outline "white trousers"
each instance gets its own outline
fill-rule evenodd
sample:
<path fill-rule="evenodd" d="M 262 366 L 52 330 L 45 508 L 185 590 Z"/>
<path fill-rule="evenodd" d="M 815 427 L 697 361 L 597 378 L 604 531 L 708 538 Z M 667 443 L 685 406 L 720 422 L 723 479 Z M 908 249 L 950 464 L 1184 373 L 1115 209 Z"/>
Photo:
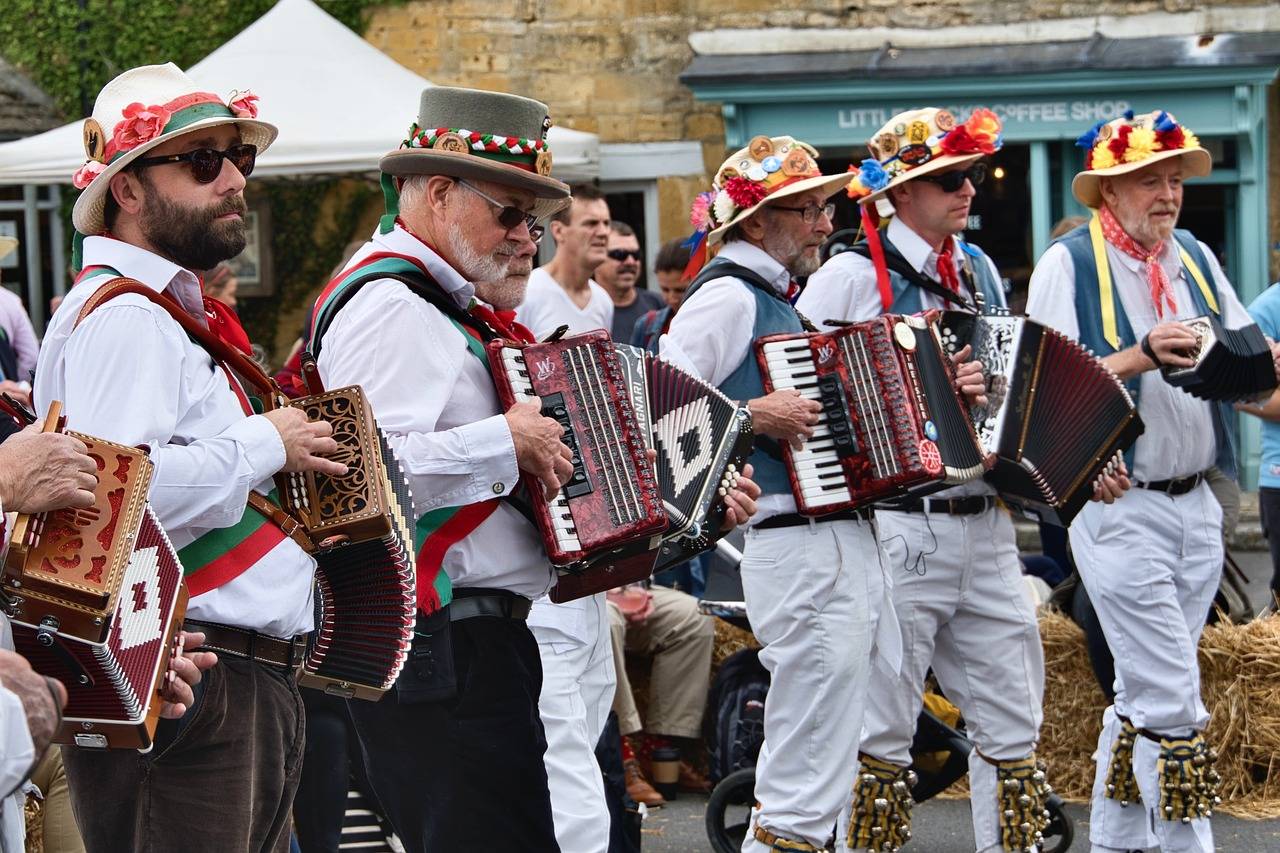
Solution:
<path fill-rule="evenodd" d="M 765 738 L 756 769 L 755 799 L 760 805 L 754 819 L 760 827 L 788 839 L 804 841 L 821 848 L 831 836 L 840 809 L 851 788 L 869 678 L 872 651 L 880 609 L 888 603 L 874 523 L 844 520 L 747 532 L 741 569 L 745 600 L 752 629 L 764 646 L 759 658 L 773 679 L 765 703 Z M 748 833 L 742 848 L 745 853 L 764 853 L 771 850 Z"/>
<path fill-rule="evenodd" d="M 612 704 L 615 687 L 615 676 L 604 594 L 591 597 L 584 624 L 586 643 L 569 642 L 563 633 L 531 625 L 538 643 L 544 678 L 538 705 L 548 743 L 545 758 L 556 836 L 562 853 L 606 853 L 609 842 L 610 820 L 604 792 L 602 774 L 594 753 Z"/>
<path fill-rule="evenodd" d="M 860 751 L 903 767 L 911 764 L 910 750 L 922 704 L 925 678 L 931 665 L 944 693 L 962 711 L 968 736 L 982 756 L 999 761 L 1025 758 L 1034 751 L 1042 718 L 1044 662 L 1036 615 L 1023 579 L 1012 521 L 1007 510 L 995 509 L 976 515 L 877 512 L 880 537 L 893 587 L 892 601 L 903 635 L 902 673 L 896 681 L 878 677 L 871 681 Z M 976 754 L 970 756 L 971 804 L 977 850 L 1001 850 L 995 767 Z M 845 838 L 853 804 L 848 796 L 840 820 L 840 838 Z"/>
<path fill-rule="evenodd" d="M 1201 698 L 1197 648 L 1208 610 L 1218 587 L 1223 559 L 1220 507 L 1206 484 L 1181 497 L 1135 488 L 1111 506 L 1090 502 L 1069 528 L 1074 557 L 1115 661 L 1115 703 L 1106 712 L 1097 750 L 1090 837 L 1096 849 L 1146 848 L 1157 844 L 1166 853 L 1214 850 L 1210 820 L 1201 818 L 1186 824 L 1160 819 L 1156 766 L 1160 745 L 1143 735 L 1136 738 L 1133 765 L 1143 803 L 1122 808 L 1118 801 L 1105 798 L 1105 778 L 1121 716 L 1130 719 L 1134 726 L 1168 736 L 1185 736 L 1206 727 L 1209 717 Z"/>

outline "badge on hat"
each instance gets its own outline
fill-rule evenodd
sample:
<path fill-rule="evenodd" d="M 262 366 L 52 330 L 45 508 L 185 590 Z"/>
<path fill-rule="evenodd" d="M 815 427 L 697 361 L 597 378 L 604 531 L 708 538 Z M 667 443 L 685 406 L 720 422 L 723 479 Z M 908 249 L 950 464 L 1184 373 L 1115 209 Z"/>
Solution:
<path fill-rule="evenodd" d="M 551 152 L 545 149 L 538 152 L 535 163 L 535 169 L 538 174 L 545 177 L 551 174 L 553 161 Z"/>
<path fill-rule="evenodd" d="M 436 137 L 431 146 L 433 149 L 458 153 L 468 153 L 468 147 L 466 143 L 459 134 L 452 132 L 445 132 Z"/>
<path fill-rule="evenodd" d="M 84 120 L 83 131 L 83 142 L 87 158 L 92 161 L 103 162 L 105 155 L 106 138 L 101 126 L 94 118 L 88 118 Z"/>

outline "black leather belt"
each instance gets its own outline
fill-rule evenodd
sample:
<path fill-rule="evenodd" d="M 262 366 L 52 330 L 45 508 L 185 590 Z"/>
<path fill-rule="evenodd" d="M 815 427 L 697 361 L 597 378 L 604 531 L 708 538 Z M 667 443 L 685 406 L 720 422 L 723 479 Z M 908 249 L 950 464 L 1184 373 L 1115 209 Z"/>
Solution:
<path fill-rule="evenodd" d="M 925 512 L 933 514 L 966 515 L 978 515 L 996 507 L 996 497 L 989 495 L 973 496 L 947 499 L 931 498 L 910 498 L 881 503 L 877 506 L 882 510 L 906 512 Z"/>
<path fill-rule="evenodd" d="M 454 597 L 449 606 L 449 621 L 458 621 L 482 616 L 523 620 L 527 619 L 532 603 L 529 599 L 509 591 L 466 588 L 454 590 Z"/>
<path fill-rule="evenodd" d="M 248 629 L 216 623 L 188 619 L 184 621 L 184 630 L 203 633 L 206 641 L 198 648 L 187 651 L 210 651 L 256 662 L 290 671 L 297 667 L 305 657 L 308 634 L 301 634 L 291 638 L 279 638 Z"/>
<path fill-rule="evenodd" d="M 1205 479 L 1204 471 L 1195 474 L 1180 478 L 1157 481 L 1143 482 L 1135 482 L 1134 485 L 1144 489 L 1164 492 L 1172 496 L 1179 496 L 1189 493 L 1199 486 Z"/>
<path fill-rule="evenodd" d="M 874 510 L 871 506 L 854 509 L 848 509 L 816 517 L 803 516 L 798 513 L 790 513 L 775 515 L 753 526 L 757 529 L 771 529 L 807 525 L 813 522 L 825 522 L 843 520 L 870 521 L 874 516 Z"/>

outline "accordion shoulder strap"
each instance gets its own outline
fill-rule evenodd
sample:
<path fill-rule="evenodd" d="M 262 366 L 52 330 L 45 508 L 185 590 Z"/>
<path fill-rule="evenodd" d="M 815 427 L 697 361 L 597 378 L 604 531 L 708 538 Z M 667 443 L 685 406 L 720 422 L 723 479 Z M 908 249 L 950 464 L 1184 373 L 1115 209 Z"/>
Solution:
<path fill-rule="evenodd" d="M 884 259 L 886 267 L 904 278 L 907 282 L 923 289 L 930 293 L 943 299 L 944 305 L 948 302 L 956 303 L 972 312 L 976 308 L 962 295 L 951 291 L 939 282 L 933 280 L 917 271 L 888 239 L 887 235 L 881 234 L 880 240 L 884 250 Z M 853 252 L 862 256 L 875 263 L 872 251 L 866 241 L 861 241 L 848 248 Z M 965 274 L 966 282 L 976 291 L 976 286 L 970 275 Z"/>
<path fill-rule="evenodd" d="M 252 509 L 280 528 L 283 533 L 292 539 L 307 553 L 313 553 L 315 549 L 315 544 L 307 534 L 304 525 L 280 507 L 258 492 L 250 489 L 246 504 Z"/>
<path fill-rule="evenodd" d="M 786 304 L 795 310 L 793 305 L 757 272 L 745 266 L 726 260 L 716 259 L 706 265 L 693 281 L 686 292 L 685 299 L 687 299 L 699 288 L 711 280 L 728 277 L 738 279 L 770 297 Z M 800 312 L 795 311 L 805 332 L 815 332 L 819 329 Z"/>
<path fill-rule="evenodd" d="M 279 402 L 281 393 L 277 384 L 259 365 L 242 352 L 228 344 L 194 318 L 170 297 L 134 279 L 121 276 L 104 283 L 85 301 L 74 323 L 77 327 L 97 308 L 114 298 L 129 293 L 140 295 L 162 308 L 179 324 L 188 335 L 217 361 L 223 363 L 267 396 L 266 405 L 273 407 Z"/>

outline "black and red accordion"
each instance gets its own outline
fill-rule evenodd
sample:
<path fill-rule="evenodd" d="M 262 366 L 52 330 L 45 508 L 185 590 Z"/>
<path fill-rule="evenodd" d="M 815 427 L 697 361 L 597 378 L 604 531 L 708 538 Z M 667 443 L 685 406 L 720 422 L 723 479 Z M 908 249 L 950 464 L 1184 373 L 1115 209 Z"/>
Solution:
<path fill-rule="evenodd" d="M 1266 337 L 1256 324 L 1250 324 L 1238 329 L 1225 329 L 1213 315 L 1205 315 L 1182 321 L 1197 336 L 1197 348 L 1186 354 L 1196 362 L 1192 367 L 1162 367 L 1161 372 L 1166 381 L 1199 398 L 1212 401 L 1230 401 L 1255 400 L 1269 396 L 1277 386 L 1275 366 Z"/>
<path fill-rule="evenodd" d="M 526 475 L 525 488 L 550 561 L 560 575 L 549 597 L 559 603 L 646 578 L 656 569 L 680 562 L 714 545 L 725 510 L 723 497 L 732 487 L 750 450 L 749 416 L 711 386 L 635 348 L 616 345 L 602 330 L 535 345 L 495 340 L 487 345 L 493 377 L 504 408 L 537 396 L 544 414 L 564 426 L 563 440 L 573 452 L 573 475 L 550 503 L 543 499 L 541 484 Z M 657 466 L 647 458 L 650 448 L 657 452 Z"/>
<path fill-rule="evenodd" d="M 98 468 L 94 507 L 17 516 L 5 560 L 2 595 L 17 649 L 39 673 L 62 681 L 69 697 L 55 742 L 89 748 L 131 748 L 150 750 L 163 701 L 159 694 L 172 655 L 176 653 L 187 601 L 182 569 L 175 551 L 147 503 L 153 466 L 144 451 L 69 431 L 85 443 Z M 47 431 L 64 431 L 59 404 L 54 402 L 44 423 Z"/>
<path fill-rule="evenodd" d="M 757 339 L 755 346 L 765 390 L 793 389 L 822 405 L 814 435 L 797 450 L 782 442 L 782 451 L 799 514 L 819 516 L 909 493 L 922 494 L 980 477 L 994 461 L 977 440 L 967 406 L 955 388 L 953 365 L 942 349 L 934 324 L 924 317 L 887 314 L 866 322 L 850 324 L 829 332 L 772 335 Z"/>
<path fill-rule="evenodd" d="M 1095 481 L 1142 434 L 1144 426 L 1125 387 L 1102 362 L 1079 343 L 1030 319 L 1006 314 L 979 314 L 945 311 L 941 321 L 943 344 L 954 353 L 971 344 L 974 358 L 983 363 L 987 386 L 987 404 L 971 411 L 982 444 L 997 455 L 997 462 L 986 478 L 1011 508 L 1040 521 L 1066 527 L 1092 495 Z"/>
<path fill-rule="evenodd" d="M 278 474 L 276 480 L 285 512 L 300 521 L 315 546 L 311 551 L 317 562 L 317 624 L 298 675 L 298 683 L 341 697 L 377 701 L 397 678 L 409 653 L 416 614 L 416 598 L 412 499 L 405 474 L 374 419 L 372 410 L 360 386 L 349 386 L 296 399 L 289 404 L 304 410 L 310 419 L 329 422 L 340 450 L 328 458 L 348 465 L 347 475 L 336 477 L 315 472 Z"/>

